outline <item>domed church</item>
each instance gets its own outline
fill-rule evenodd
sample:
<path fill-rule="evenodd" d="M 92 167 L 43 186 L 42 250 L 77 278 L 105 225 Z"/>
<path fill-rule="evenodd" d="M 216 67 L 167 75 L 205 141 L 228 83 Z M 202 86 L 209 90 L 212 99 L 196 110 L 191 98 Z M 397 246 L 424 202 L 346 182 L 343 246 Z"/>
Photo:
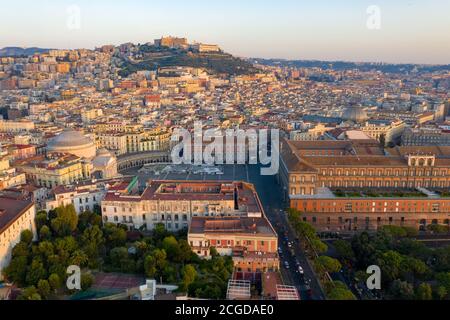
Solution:
<path fill-rule="evenodd" d="M 344 112 L 343 113 L 342 118 L 347 121 L 351 121 L 356 123 L 360 123 L 366 121 L 368 118 L 366 111 L 361 107 L 355 106 L 351 106 L 347 108 L 346 108 Z"/>
<path fill-rule="evenodd" d="M 91 159 L 96 156 L 96 147 L 93 141 L 78 131 L 69 129 L 64 131 L 60 134 L 50 139 L 47 145 L 47 152 L 54 152 L 69 153 L 77 156 L 81 158 Z"/>

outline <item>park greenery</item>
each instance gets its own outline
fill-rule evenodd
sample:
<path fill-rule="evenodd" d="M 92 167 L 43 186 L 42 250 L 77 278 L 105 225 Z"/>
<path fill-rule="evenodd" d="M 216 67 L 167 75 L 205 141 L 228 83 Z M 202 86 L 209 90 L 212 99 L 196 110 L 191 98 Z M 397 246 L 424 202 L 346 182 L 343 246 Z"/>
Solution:
<path fill-rule="evenodd" d="M 413 299 L 425 300 L 450 298 L 450 246 L 435 248 L 431 248 L 416 239 L 419 230 L 409 227 L 402 227 L 390 225 L 381 227 L 377 232 L 363 232 L 355 235 L 349 240 L 338 239 L 332 243 L 338 259 L 324 255 L 328 250 L 328 246 L 318 238 L 313 227 L 301 219 L 301 213 L 291 208 L 288 212 L 290 222 L 297 234 L 305 240 L 306 251 L 313 251 L 308 255 L 313 262 L 314 268 L 322 283 L 328 299 L 336 300 L 343 299 L 354 299 L 355 297 L 347 288 L 345 284 L 339 281 L 333 281 L 325 275 L 343 271 L 348 276 L 363 287 L 368 277 L 367 268 L 372 265 L 378 265 L 382 271 L 381 296 L 388 299 L 404 300 Z M 448 226 L 431 225 L 426 229 L 436 234 L 448 232 Z"/>
<path fill-rule="evenodd" d="M 75 264 L 82 269 L 81 282 L 82 291 L 89 289 L 94 282 L 95 272 L 116 272 L 137 274 L 166 283 L 177 284 L 180 292 L 187 292 L 189 296 L 201 298 L 225 298 L 227 282 L 233 272 L 233 263 L 230 257 L 221 257 L 212 249 L 212 258 L 208 260 L 200 259 L 191 249 L 186 239 L 186 233 L 173 234 L 166 231 L 163 225 L 158 225 L 151 235 L 144 235 L 138 232 L 128 232 L 126 226 L 102 223 L 100 212 L 85 211 L 78 216 L 72 204 L 48 212 L 39 211 L 36 216 L 36 224 L 38 232 L 38 241 L 33 241 L 33 233 L 27 230 L 21 233 L 21 240 L 13 249 L 11 262 L 3 271 L 6 279 L 23 289 L 18 299 L 32 300 L 49 299 L 60 299 L 75 293 L 66 289 L 67 267 Z"/>
<path fill-rule="evenodd" d="M 333 281 L 330 276 L 330 274 L 340 272 L 342 268 L 342 264 L 337 259 L 323 254 L 329 250 L 327 244 L 320 240 L 314 228 L 309 224 L 301 220 L 301 213 L 294 209 L 288 209 L 288 216 L 289 222 L 298 236 L 302 241 L 300 242 L 305 252 L 307 253 L 308 259 L 312 261 L 312 265 L 316 274 L 324 289 L 327 299 L 334 300 L 355 300 L 356 298 L 353 293 L 349 290 L 345 284 L 339 281 Z"/>
<path fill-rule="evenodd" d="M 424 300 L 439 299 L 448 299 L 450 290 L 450 246 L 438 248 L 430 248 L 412 238 L 418 232 L 414 229 L 395 226 L 384 226 L 375 233 L 364 232 L 355 236 L 350 240 L 338 240 L 333 243 L 340 261 L 344 265 L 347 272 L 363 285 L 367 277 L 366 268 L 371 265 L 378 265 L 381 269 L 381 293 L 384 298 L 405 300 L 416 299 Z"/>

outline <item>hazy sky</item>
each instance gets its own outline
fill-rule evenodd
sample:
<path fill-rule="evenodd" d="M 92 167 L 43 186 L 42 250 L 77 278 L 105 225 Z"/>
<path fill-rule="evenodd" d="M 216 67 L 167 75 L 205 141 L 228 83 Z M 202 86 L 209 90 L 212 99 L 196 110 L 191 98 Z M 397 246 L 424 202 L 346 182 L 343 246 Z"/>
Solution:
<path fill-rule="evenodd" d="M 270 0 L 81 0 L 1 0 L 0 37 L 0 47 L 9 46 L 64 48 L 91 48 L 105 44 L 118 44 L 126 42 L 144 43 L 165 35 L 183 36 L 193 41 L 218 44 L 226 51 L 236 55 L 250 57 L 369 61 L 432 63 L 450 63 L 450 0 Z M 372 30 L 367 27 L 368 14 L 367 7 L 377 5 L 380 9 L 380 30 Z M 77 7 L 81 13 L 77 19 Z"/>

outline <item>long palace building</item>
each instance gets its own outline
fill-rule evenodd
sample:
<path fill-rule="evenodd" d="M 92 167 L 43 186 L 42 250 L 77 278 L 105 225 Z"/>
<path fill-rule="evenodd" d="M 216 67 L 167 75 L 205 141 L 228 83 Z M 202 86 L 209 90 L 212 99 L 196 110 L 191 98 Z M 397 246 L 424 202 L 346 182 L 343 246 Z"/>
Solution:
<path fill-rule="evenodd" d="M 278 177 L 290 206 L 302 212 L 303 219 L 313 224 L 317 230 L 349 231 L 376 230 L 379 226 L 391 224 L 424 228 L 429 224 L 449 224 L 450 212 L 450 147 L 427 146 L 413 147 L 397 147 L 389 149 L 381 148 L 378 142 L 374 140 L 332 141 L 293 141 L 283 140 L 280 149 L 280 171 Z"/>
<path fill-rule="evenodd" d="M 165 180 L 161 181 L 151 180 L 143 192 L 139 192 L 136 187 L 116 188 L 108 191 L 101 203 L 103 222 L 126 225 L 131 229 L 140 229 L 153 230 L 157 224 L 163 224 L 167 230 L 172 231 L 188 229 L 188 240 L 192 249 L 200 258 L 211 258 L 211 248 L 214 247 L 219 254 L 232 256 L 237 271 L 254 272 L 260 272 L 278 270 L 279 266 L 278 247 L 278 239 L 275 231 L 264 213 L 263 207 L 253 185 L 245 182 L 227 181 L 179 181 Z"/>

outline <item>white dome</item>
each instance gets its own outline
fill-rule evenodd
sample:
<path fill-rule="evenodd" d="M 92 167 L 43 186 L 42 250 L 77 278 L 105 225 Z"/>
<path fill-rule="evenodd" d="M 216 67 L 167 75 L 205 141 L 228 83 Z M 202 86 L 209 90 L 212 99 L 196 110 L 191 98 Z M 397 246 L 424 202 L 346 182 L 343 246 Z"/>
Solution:
<path fill-rule="evenodd" d="M 66 130 L 57 136 L 53 138 L 48 142 L 47 146 L 47 150 L 51 152 L 57 152 L 70 153 L 75 155 L 79 157 L 90 158 L 95 157 L 96 153 L 96 149 L 95 145 L 92 140 L 77 131 L 71 130 Z"/>
<path fill-rule="evenodd" d="M 351 107 L 346 108 L 342 115 L 342 119 L 352 121 L 357 123 L 362 122 L 368 119 L 368 117 L 366 111 L 360 107 L 355 106 L 351 106 Z"/>

